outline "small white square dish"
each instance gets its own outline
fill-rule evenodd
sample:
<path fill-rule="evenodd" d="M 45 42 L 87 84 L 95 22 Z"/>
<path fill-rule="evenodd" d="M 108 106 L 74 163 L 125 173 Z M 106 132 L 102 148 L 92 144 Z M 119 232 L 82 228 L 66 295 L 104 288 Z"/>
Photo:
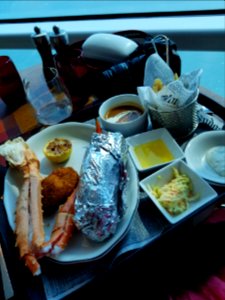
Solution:
<path fill-rule="evenodd" d="M 184 161 L 180 160 L 172 163 L 162 168 L 139 182 L 140 185 L 157 207 L 170 223 L 177 223 L 207 203 L 214 200 L 217 195 L 216 191 L 203 179 L 188 166 Z"/>
<path fill-rule="evenodd" d="M 184 153 L 180 147 L 172 136 L 167 129 L 163 128 L 159 128 L 129 137 L 126 140 L 129 146 L 129 152 L 136 167 L 138 171 L 142 172 L 161 167 L 175 160 L 183 159 Z"/>

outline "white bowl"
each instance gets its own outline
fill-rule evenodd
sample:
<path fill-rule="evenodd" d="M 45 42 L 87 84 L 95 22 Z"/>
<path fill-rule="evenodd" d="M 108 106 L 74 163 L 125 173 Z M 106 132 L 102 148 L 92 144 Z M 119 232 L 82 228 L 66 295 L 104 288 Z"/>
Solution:
<path fill-rule="evenodd" d="M 190 140 L 187 145 L 184 152 L 187 163 L 190 167 L 202 177 L 208 180 L 212 183 L 216 183 L 225 185 L 225 177 L 223 177 L 218 174 L 211 168 L 207 162 L 206 157 L 207 152 L 212 148 L 218 146 L 225 146 L 225 132 L 223 129 L 218 131 L 208 131 L 200 134 Z M 221 163 L 225 164 L 225 158 Z"/>
<path fill-rule="evenodd" d="M 129 152 L 138 171 L 142 172 L 161 167 L 175 160 L 181 159 L 185 156 L 181 148 L 172 136 L 167 129 L 163 128 L 153 130 L 130 137 L 126 139 L 129 146 Z M 139 157 L 135 151 L 135 147 L 142 145 L 146 145 L 146 143 L 151 143 L 151 145 L 149 144 L 145 151 L 141 150 L 140 156 Z M 154 157 L 156 159 L 153 164 L 147 164 L 145 165 L 139 161 L 145 159 L 145 163 L 147 163 L 147 160 Z M 154 142 L 156 152 L 150 152 L 153 151 L 152 144 Z M 167 157 L 165 158 L 166 150 L 170 151 L 169 152 Z M 163 150 L 163 145 L 168 149 Z M 157 153 L 157 158 L 156 156 Z"/>
<path fill-rule="evenodd" d="M 196 173 L 184 162 L 181 160 L 168 165 L 151 175 L 139 182 L 140 185 L 161 212 L 167 219 L 171 223 L 175 223 L 181 220 L 189 215 L 204 205 L 214 201 L 217 195 L 216 191 L 203 179 Z M 189 206 L 186 210 L 179 214 L 174 216 L 169 213 L 160 203 L 153 193 L 152 188 L 156 186 L 161 187 L 166 184 L 172 179 L 173 175 L 173 167 L 177 168 L 179 172 L 187 175 L 191 180 L 193 187 L 193 195 L 198 194 L 199 198 L 193 202 L 189 202 Z"/>
<path fill-rule="evenodd" d="M 122 133 L 124 137 L 127 137 L 145 131 L 147 128 L 148 123 L 147 112 L 142 105 L 138 96 L 134 94 L 120 94 L 122 95 L 118 95 L 114 96 L 103 102 L 99 109 L 99 116 L 101 125 L 103 129 L 107 131 L 118 132 Z M 109 110 L 116 107 L 123 106 L 125 105 L 130 105 L 132 106 L 139 107 L 143 112 L 140 116 L 133 120 L 132 121 L 119 123 L 112 122 L 106 119 L 106 115 Z"/>

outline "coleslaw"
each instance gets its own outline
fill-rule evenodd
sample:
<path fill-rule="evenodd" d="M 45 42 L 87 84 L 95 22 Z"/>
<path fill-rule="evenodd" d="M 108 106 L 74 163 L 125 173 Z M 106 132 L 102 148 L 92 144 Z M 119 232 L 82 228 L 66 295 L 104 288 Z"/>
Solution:
<path fill-rule="evenodd" d="M 180 174 L 177 168 L 173 168 L 173 177 L 171 181 L 161 187 L 157 186 L 151 187 L 152 191 L 154 195 L 163 207 L 172 215 L 177 215 L 188 209 L 189 205 L 189 202 L 195 201 L 199 199 L 199 194 L 194 194 L 191 179 L 185 174 Z"/>

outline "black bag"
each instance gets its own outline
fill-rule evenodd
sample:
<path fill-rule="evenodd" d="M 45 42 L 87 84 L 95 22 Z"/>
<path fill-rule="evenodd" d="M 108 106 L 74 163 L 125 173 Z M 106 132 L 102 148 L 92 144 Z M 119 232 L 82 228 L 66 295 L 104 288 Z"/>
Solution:
<path fill-rule="evenodd" d="M 133 31 L 126 31 L 115 33 L 131 39 L 135 41 L 139 46 L 135 52 L 131 54 L 128 60 L 131 60 L 145 54 L 145 59 L 143 59 L 145 62 L 149 55 L 157 52 L 163 59 L 163 60 L 167 62 L 175 74 L 176 72 L 179 77 L 181 70 L 181 61 L 179 56 L 177 52 L 177 47 L 174 41 L 173 41 L 166 36 L 162 35 L 153 36 L 141 31 L 131 30 Z"/>
<path fill-rule="evenodd" d="M 132 53 L 126 60 L 114 65 L 97 60 L 85 59 L 82 56 L 82 47 L 83 41 L 78 42 L 71 45 L 66 60 L 60 61 L 56 56 L 56 64 L 61 75 L 72 97 L 78 106 L 82 105 L 92 96 L 101 101 L 103 101 L 110 97 L 118 94 L 129 93 L 137 94 L 137 87 L 143 85 L 145 62 L 150 55 L 156 52 L 169 64 L 174 73 L 175 73 L 179 76 L 181 72 L 181 61 L 179 56 L 177 53 L 177 48 L 175 42 L 163 35 L 161 35 L 154 37 L 142 31 L 131 30 L 126 31 L 114 33 L 129 38 L 138 44 L 137 50 Z"/>

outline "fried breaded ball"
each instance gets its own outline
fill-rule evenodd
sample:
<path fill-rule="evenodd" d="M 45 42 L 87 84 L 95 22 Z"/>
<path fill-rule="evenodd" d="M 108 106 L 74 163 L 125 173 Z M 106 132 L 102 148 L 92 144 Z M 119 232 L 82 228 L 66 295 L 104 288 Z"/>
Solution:
<path fill-rule="evenodd" d="M 56 210 L 60 204 L 64 203 L 69 195 L 73 192 L 74 189 L 77 185 L 79 181 L 79 176 L 77 172 L 71 167 L 62 167 L 54 170 L 52 173 L 42 180 L 42 194 L 43 196 L 42 201 L 44 213 L 48 214 Z"/>

